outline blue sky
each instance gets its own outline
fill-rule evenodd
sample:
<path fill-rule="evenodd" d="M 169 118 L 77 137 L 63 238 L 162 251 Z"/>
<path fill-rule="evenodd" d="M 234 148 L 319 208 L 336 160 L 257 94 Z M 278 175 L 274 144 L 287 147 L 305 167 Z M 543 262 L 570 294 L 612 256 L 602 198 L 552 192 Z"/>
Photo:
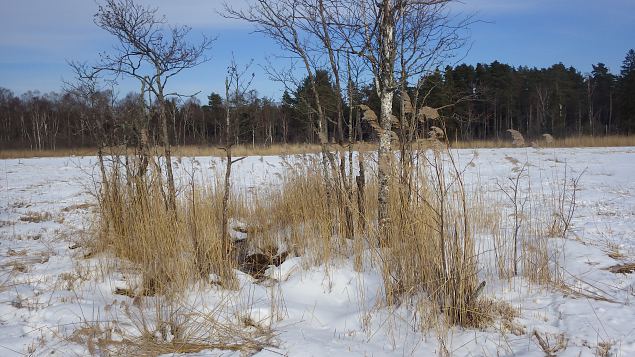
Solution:
<path fill-rule="evenodd" d="M 467 53 L 458 53 L 465 63 L 490 62 L 496 60 L 516 66 L 522 65 L 542 67 L 561 62 L 568 66 L 574 66 L 584 73 L 590 72 L 592 63 L 603 62 L 616 74 L 628 49 L 635 48 L 635 0 L 465 0 L 454 6 L 455 11 L 466 13 L 476 12 L 480 22 L 473 25 L 471 31 L 471 50 Z M 95 26 L 91 19 L 98 6 L 91 0 L 0 0 L 0 87 L 8 88 L 19 94 L 30 89 L 44 92 L 61 90 L 63 80 L 73 79 L 66 60 L 92 61 L 96 59 L 99 51 L 109 50 L 113 43 L 109 35 Z M 281 53 L 274 43 L 258 34 L 253 34 L 251 25 L 221 18 L 215 11 L 222 7 L 223 0 L 144 0 L 159 8 L 160 12 L 166 14 L 170 22 L 192 26 L 194 35 L 204 33 L 218 38 L 210 54 L 210 61 L 173 79 L 170 89 L 185 93 L 201 92 L 199 99 L 213 91 L 222 92 L 225 72 L 233 52 L 239 64 L 254 60 L 253 71 L 256 75 L 252 87 L 262 95 L 279 98 L 283 89 L 281 85 L 270 81 L 260 66 L 267 64 L 266 58 Z M 121 95 L 136 89 L 136 83 L 123 83 L 118 90 Z M 284 60 L 276 60 L 277 67 L 288 65 Z"/>

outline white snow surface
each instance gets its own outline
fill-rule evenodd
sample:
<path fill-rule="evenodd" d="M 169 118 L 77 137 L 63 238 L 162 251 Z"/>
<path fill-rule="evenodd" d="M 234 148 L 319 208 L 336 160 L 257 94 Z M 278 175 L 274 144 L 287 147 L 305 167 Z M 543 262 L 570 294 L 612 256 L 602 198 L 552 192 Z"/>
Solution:
<path fill-rule="evenodd" d="M 218 287 L 193 288 L 191 302 L 199 312 L 211 308 L 233 293 L 250 308 L 243 312 L 262 325 L 271 325 L 275 334 L 272 346 L 258 352 L 256 356 L 389 356 L 396 355 L 435 356 L 445 349 L 453 356 L 545 356 L 532 332 L 547 336 L 565 335 L 566 348 L 557 352 L 558 356 L 597 356 L 599 346 L 608 346 L 610 356 L 635 356 L 635 274 L 614 274 L 605 269 L 611 265 L 635 261 L 635 147 L 618 148 L 534 149 L 486 149 L 453 151 L 462 162 L 467 162 L 478 152 L 474 165 L 465 172 L 466 183 L 495 190 L 495 182 L 504 182 L 513 168 L 506 155 L 527 163 L 534 189 L 549 192 L 557 188 L 566 168 L 568 177 L 575 177 L 583 172 L 572 229 L 565 239 L 554 238 L 553 248 L 558 250 L 566 282 L 588 295 L 564 294 L 558 289 L 530 284 L 520 278 L 505 282 L 488 282 L 485 296 L 510 303 L 521 311 L 515 321 L 522 333 L 513 334 L 493 326 L 482 330 L 456 327 L 445 330 L 417 331 L 414 313 L 406 306 L 386 307 L 381 300 L 381 276 L 375 271 L 356 272 L 350 261 L 340 261 L 327 266 L 307 267 L 299 256 L 292 258 L 267 273 L 281 281 L 275 288 L 255 283 L 247 275 L 239 275 L 242 290 L 232 293 L 223 291 Z M 114 288 L 124 286 L 122 275 L 100 273 L 98 258 L 85 258 L 83 249 L 74 247 L 88 232 L 94 212 L 95 157 L 68 157 L 0 160 L 0 356 L 89 356 L 89 346 L 73 337 L 75 332 L 95 322 L 112 319 L 117 306 L 133 303 L 131 298 L 114 294 Z M 266 185 L 279 185 L 280 174 L 296 157 L 250 157 L 237 163 L 233 172 L 234 188 L 257 191 Z M 183 172 L 194 166 L 212 173 L 222 168 L 222 160 L 214 158 L 182 158 L 177 169 Z M 237 351 L 205 350 L 190 356 L 238 356 Z M 609 258 L 610 251 L 619 251 L 621 256 Z M 602 296 L 608 302 L 593 299 L 587 296 Z M 27 219 L 39 213 L 42 219 Z M 234 302 L 235 311 L 239 311 L 241 304 Z"/>

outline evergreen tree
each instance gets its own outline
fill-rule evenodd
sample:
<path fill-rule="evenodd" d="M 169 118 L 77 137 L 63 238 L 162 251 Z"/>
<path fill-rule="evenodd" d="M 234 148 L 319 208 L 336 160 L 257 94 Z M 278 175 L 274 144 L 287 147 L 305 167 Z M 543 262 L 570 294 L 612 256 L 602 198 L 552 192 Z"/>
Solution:
<path fill-rule="evenodd" d="M 592 106 L 594 109 L 594 115 L 597 121 L 603 126 L 604 126 L 607 133 L 612 131 L 614 123 L 613 118 L 613 105 L 615 86 L 615 76 L 611 74 L 606 66 L 602 63 L 598 63 L 597 65 L 593 65 L 592 78 L 592 86 L 594 87 L 592 99 Z"/>
<path fill-rule="evenodd" d="M 623 62 L 620 75 L 618 82 L 619 94 L 619 104 L 620 124 L 622 131 L 624 131 L 628 134 L 635 133 L 635 50 L 631 49 L 627 54 Z"/>

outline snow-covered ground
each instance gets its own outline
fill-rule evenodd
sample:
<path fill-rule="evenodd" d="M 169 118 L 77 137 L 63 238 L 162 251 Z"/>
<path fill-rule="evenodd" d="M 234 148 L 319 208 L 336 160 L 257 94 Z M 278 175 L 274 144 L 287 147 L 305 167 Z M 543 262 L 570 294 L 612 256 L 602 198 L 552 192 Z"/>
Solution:
<path fill-rule="evenodd" d="M 357 273 L 347 260 L 332 266 L 305 268 L 300 257 L 289 259 L 278 268 L 268 271 L 281 282 L 273 287 L 254 283 L 249 276 L 239 275 L 242 288 L 232 300 L 219 287 L 207 287 L 192 293 L 191 307 L 199 312 L 210 311 L 222 301 L 228 311 L 239 311 L 247 306 L 249 317 L 261 324 L 273 324 L 272 346 L 259 352 L 258 356 L 414 355 L 419 356 L 438 355 L 445 351 L 457 356 L 545 356 L 534 331 L 553 347 L 560 336 L 563 346 L 556 354 L 560 356 L 593 356 L 598 355 L 635 356 L 635 274 L 616 274 L 605 269 L 619 263 L 635 263 L 635 148 L 530 149 L 479 149 L 474 165 L 465 173 L 466 181 L 493 189 L 510 175 L 512 167 L 509 156 L 527 163 L 534 191 L 556 192 L 566 170 L 568 178 L 582 174 L 572 230 L 565 240 L 554 239 L 568 290 L 532 285 L 521 279 L 488 284 L 486 295 L 509 303 L 521 311 L 511 327 L 494 326 L 481 330 L 457 328 L 417 331 L 413 314 L 405 307 L 390 309 L 380 304 L 381 276 L 372 272 Z M 133 299 L 113 293 L 124 277 L 101 271 L 97 258 L 85 258 L 85 250 L 76 246 L 88 233 L 94 200 L 92 196 L 95 159 L 74 157 L 0 160 L 0 356 L 46 355 L 59 356 L 83 356 L 99 350 L 89 338 L 89 328 L 119 317 L 122 322 L 117 328 L 135 330 L 130 316 L 115 316 L 134 303 Z M 267 184 L 276 184 L 280 173 L 292 158 L 250 157 L 238 163 L 234 175 L 236 186 L 256 191 Z M 229 351 L 207 350 L 192 354 L 197 356 L 232 355 Z M 217 159 L 197 158 L 201 168 L 221 165 Z M 462 160 L 473 158 L 474 150 L 460 150 L 454 153 Z M 191 159 L 183 158 L 179 168 L 186 171 L 192 164 Z M 117 340 L 115 330 L 110 338 Z"/>

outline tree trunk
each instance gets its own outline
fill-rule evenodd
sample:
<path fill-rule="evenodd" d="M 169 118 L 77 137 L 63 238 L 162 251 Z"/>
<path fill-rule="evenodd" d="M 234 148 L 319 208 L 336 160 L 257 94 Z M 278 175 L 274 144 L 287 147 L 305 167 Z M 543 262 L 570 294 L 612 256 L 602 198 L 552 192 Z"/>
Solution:
<path fill-rule="evenodd" d="M 391 145 L 392 123 L 392 104 L 394 92 L 394 69 L 395 47 L 393 14 L 395 10 L 390 0 L 383 0 L 381 5 L 380 44 L 379 77 L 377 81 L 380 86 L 379 96 L 381 109 L 380 112 L 380 123 L 381 130 L 379 134 L 378 163 L 378 217 L 379 239 L 380 246 L 386 246 L 390 228 L 389 215 L 390 181 L 392 174 L 392 149 Z"/>
<path fill-rule="evenodd" d="M 230 83 L 227 78 L 225 84 L 226 90 L 226 113 L 225 122 L 224 147 L 226 154 L 226 167 L 224 181 L 224 189 L 222 201 L 221 233 L 220 231 L 222 254 L 223 252 L 229 260 L 231 252 L 231 245 L 230 238 L 228 234 L 229 205 L 229 201 L 231 190 L 231 172 L 233 161 L 232 153 L 231 130 L 230 96 L 229 95 Z M 236 98 L 238 98 L 238 93 L 236 93 Z"/>
<path fill-rule="evenodd" d="M 390 192 L 391 162 L 392 150 L 391 146 L 392 110 L 392 106 L 393 92 L 383 90 L 380 97 L 381 109 L 381 127 L 382 131 L 379 136 L 378 163 L 378 221 L 380 237 L 380 244 L 385 245 L 389 228 L 389 204 Z"/>
<path fill-rule="evenodd" d="M 168 208 L 176 214 L 176 192 L 174 180 L 171 156 L 171 149 L 170 145 L 167 118 L 165 107 L 166 103 L 164 98 L 159 68 L 157 71 L 157 76 L 156 81 L 158 90 L 157 97 L 159 108 L 159 115 L 162 131 L 162 141 L 164 149 L 164 154 L 166 162 L 167 179 L 168 181 L 167 204 Z"/>

